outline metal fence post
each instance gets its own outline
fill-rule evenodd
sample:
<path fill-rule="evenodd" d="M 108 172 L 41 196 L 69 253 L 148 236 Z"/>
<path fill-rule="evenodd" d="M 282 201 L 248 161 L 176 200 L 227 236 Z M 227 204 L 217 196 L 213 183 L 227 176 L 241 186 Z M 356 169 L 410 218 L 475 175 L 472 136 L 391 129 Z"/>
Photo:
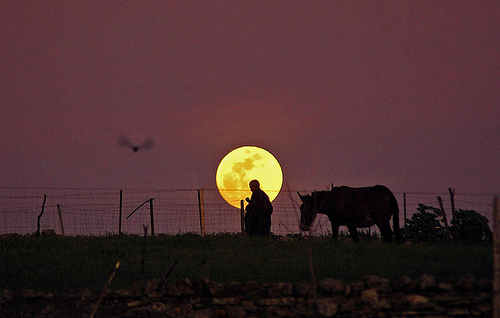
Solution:
<path fill-rule="evenodd" d="M 240 203 L 240 208 L 241 226 L 241 231 L 244 236 L 245 233 L 245 229 L 244 212 L 245 214 L 244 205 L 244 200 L 241 200 Z"/>
<path fill-rule="evenodd" d="M 199 209 L 200 227 L 200 231 L 202 236 L 205 235 L 205 224 L 204 205 L 204 190 L 202 189 L 198 189 L 198 201 Z"/>
<path fill-rule="evenodd" d="M 119 209 L 119 229 L 118 234 L 121 235 L 122 233 L 122 204 L 123 194 L 123 190 L 120 190 L 120 194 Z"/>
<path fill-rule="evenodd" d="M 494 225 L 493 238 L 493 258 L 494 262 L 493 269 L 493 294 L 494 316 L 496 318 L 500 318 L 500 221 L 499 202 L 499 198 L 495 196 L 493 204 Z"/>
<path fill-rule="evenodd" d="M 152 236 L 156 235 L 154 233 L 154 223 L 153 206 L 153 202 L 154 198 L 150 198 L 149 203 L 150 201 L 150 210 L 151 226 L 151 236 Z"/>

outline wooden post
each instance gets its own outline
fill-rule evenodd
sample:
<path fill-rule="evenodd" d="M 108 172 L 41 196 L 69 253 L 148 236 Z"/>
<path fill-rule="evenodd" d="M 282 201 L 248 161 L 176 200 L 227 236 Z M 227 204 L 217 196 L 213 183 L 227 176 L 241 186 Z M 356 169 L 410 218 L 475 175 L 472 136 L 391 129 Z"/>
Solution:
<path fill-rule="evenodd" d="M 312 301 L 313 309 L 317 310 L 318 299 L 317 290 L 317 281 L 314 270 L 313 254 L 312 249 L 312 241 L 310 237 L 305 240 L 305 244 L 306 252 L 308 259 L 308 263 L 311 276 L 311 285 L 310 294 L 309 296 Z"/>
<path fill-rule="evenodd" d="M 244 221 L 245 215 L 244 204 L 244 200 L 241 200 L 240 203 L 240 207 L 241 225 L 241 231 L 244 236 L 245 234 L 245 219 Z"/>
<path fill-rule="evenodd" d="M 454 200 L 455 192 L 455 188 L 449 188 L 450 198 L 451 204 L 452 216 L 454 216 L 455 212 L 455 204 Z"/>
<path fill-rule="evenodd" d="M 450 198 L 452 214 L 452 219 L 455 218 L 455 213 L 456 215 L 454 196 L 455 198 L 455 188 L 449 188 Z M 459 239 L 458 231 L 458 227 L 455 227 L 454 236 L 455 236 L 455 240 L 458 241 Z"/>
<path fill-rule="evenodd" d="M 105 291 L 109 291 L 109 286 L 111 283 L 120 265 L 120 261 L 117 261 L 113 270 L 105 286 L 101 292 L 99 296 L 97 301 L 93 307 L 92 311 L 90 315 L 90 318 L 94 317 L 102 301 L 106 295 L 108 293 Z"/>
<path fill-rule="evenodd" d="M 41 212 L 38 216 L 37 221 L 37 236 L 40 236 L 40 220 L 44 212 L 44 209 L 46 201 L 47 196 L 48 195 L 44 194 L 44 198 L 41 210 Z"/>
<path fill-rule="evenodd" d="M 64 229 L 62 216 L 61 209 L 59 204 L 57 204 L 58 213 L 59 217 L 60 224 L 62 236 L 65 236 L 65 232 Z"/>
<path fill-rule="evenodd" d="M 404 217 L 404 225 L 406 228 L 407 223 L 406 204 L 406 193 L 403 193 L 403 201 Z"/>
<path fill-rule="evenodd" d="M 442 212 L 443 214 L 443 218 L 445 225 L 445 230 L 446 234 L 450 239 L 451 237 L 449 230 L 448 222 L 447 217 L 442 200 L 442 199 L 439 195 L 437 198 Z"/>
<path fill-rule="evenodd" d="M 495 196 L 493 204 L 494 225 L 493 238 L 493 257 L 494 261 L 493 270 L 493 300 L 494 314 L 494 318 L 500 318 L 500 221 L 499 200 L 498 196 Z"/>
<path fill-rule="evenodd" d="M 150 210 L 151 226 L 151 236 L 152 236 L 156 235 L 154 233 L 154 221 L 153 206 L 153 202 L 154 198 L 150 198 L 149 203 L 150 201 Z"/>
<path fill-rule="evenodd" d="M 123 194 L 123 190 L 120 190 L 120 194 L 119 209 L 119 229 L 118 234 L 121 235 L 122 233 L 122 204 Z"/>
<path fill-rule="evenodd" d="M 143 291 L 144 293 L 145 283 L 145 260 L 147 249 L 147 237 L 148 227 L 145 225 L 143 225 L 144 234 L 143 239 L 143 245 L 141 251 L 141 259 L 140 264 L 141 278 Z"/>
<path fill-rule="evenodd" d="M 198 193 L 199 212 L 200 224 L 200 229 L 202 237 L 204 234 L 205 236 L 205 224 L 204 205 L 204 190 L 199 188 Z"/>

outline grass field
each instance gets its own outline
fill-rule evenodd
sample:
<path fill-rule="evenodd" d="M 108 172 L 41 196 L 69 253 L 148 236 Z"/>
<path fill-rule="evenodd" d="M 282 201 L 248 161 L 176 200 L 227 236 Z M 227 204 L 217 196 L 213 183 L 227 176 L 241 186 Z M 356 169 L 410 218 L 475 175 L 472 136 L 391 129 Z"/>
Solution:
<path fill-rule="evenodd" d="M 425 272 L 452 283 L 467 273 L 479 279 L 492 279 L 492 245 L 465 245 L 447 244 L 423 245 L 398 245 L 366 241 L 356 244 L 346 241 L 334 241 L 328 238 L 320 238 L 301 240 L 246 237 L 227 234 L 203 236 L 191 234 L 147 237 L 114 235 L 99 237 L 46 237 L 34 238 L 21 236 L 0 238 L 0 288 L 15 291 L 26 289 L 46 291 L 61 291 L 86 287 L 96 290 L 103 287 L 117 261 L 122 261 L 110 288 L 115 289 L 127 288 L 142 280 L 142 271 L 146 279 L 162 277 L 174 262 L 179 261 L 167 281 L 185 278 L 195 279 L 204 278 L 219 282 L 239 281 L 276 282 L 282 281 L 293 282 L 310 281 L 311 277 L 306 249 L 307 244 L 311 245 L 315 275 L 318 280 L 328 277 L 342 279 L 347 282 L 359 281 L 365 275 L 379 275 L 394 280 L 404 275 L 416 278 Z"/>

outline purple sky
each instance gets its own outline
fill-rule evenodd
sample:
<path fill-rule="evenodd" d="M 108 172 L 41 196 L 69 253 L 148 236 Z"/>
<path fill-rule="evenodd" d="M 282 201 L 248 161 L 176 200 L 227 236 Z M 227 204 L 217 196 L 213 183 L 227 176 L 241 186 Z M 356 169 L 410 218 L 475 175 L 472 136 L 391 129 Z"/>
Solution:
<path fill-rule="evenodd" d="M 326 189 L 330 184 L 358 186 L 384 184 L 394 191 L 445 191 L 452 186 L 459 192 L 500 193 L 500 1 L 468 1 L 72 1 L 28 1 L 6 0 L 0 2 L 0 187 L 17 187 L 215 188 L 215 171 L 223 156 L 238 146 L 255 145 L 267 149 L 281 162 L 285 180 L 291 189 Z M 135 153 L 117 145 L 122 134 L 139 143 L 152 135 L 156 148 Z"/>

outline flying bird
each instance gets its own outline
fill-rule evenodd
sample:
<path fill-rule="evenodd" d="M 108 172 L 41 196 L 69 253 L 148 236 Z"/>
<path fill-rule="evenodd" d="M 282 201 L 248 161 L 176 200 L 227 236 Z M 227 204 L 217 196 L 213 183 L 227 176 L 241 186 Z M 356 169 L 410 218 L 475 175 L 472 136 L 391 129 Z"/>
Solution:
<path fill-rule="evenodd" d="M 123 147 L 130 148 L 135 152 L 137 152 L 141 149 L 149 149 L 153 148 L 154 144 L 154 140 L 150 137 L 148 137 L 148 139 L 142 143 L 137 145 L 132 144 L 128 138 L 122 135 L 119 140 L 119 145 Z"/>

